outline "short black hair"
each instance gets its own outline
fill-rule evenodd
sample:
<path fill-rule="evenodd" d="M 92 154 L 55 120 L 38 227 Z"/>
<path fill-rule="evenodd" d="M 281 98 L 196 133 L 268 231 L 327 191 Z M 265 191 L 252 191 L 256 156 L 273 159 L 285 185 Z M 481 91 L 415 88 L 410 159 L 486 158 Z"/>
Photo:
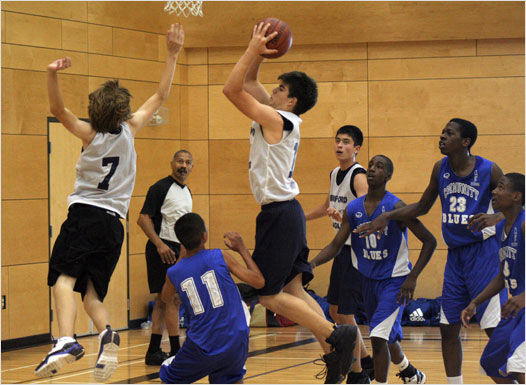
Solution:
<path fill-rule="evenodd" d="M 374 156 L 381 157 L 386 161 L 386 170 L 390 176 L 392 176 L 394 172 L 394 165 L 390 158 L 386 157 L 388 156 L 383 155 L 379 154 L 381 155 L 376 155 Z"/>
<path fill-rule="evenodd" d="M 520 192 L 522 195 L 522 206 L 526 205 L 525 204 L 525 176 L 524 174 L 516 173 L 509 173 L 505 175 L 504 175 L 510 182 L 511 187 L 514 192 Z"/>
<path fill-rule="evenodd" d="M 454 118 L 450 120 L 450 122 L 454 122 L 460 126 L 460 133 L 462 138 L 467 138 L 471 139 L 470 144 L 468 147 L 468 151 L 469 151 L 476 141 L 477 137 L 477 127 L 471 122 L 470 121 L 458 118 Z"/>
<path fill-rule="evenodd" d="M 318 96 L 318 91 L 316 81 L 303 72 L 297 71 L 292 71 L 280 75 L 278 79 L 283 81 L 288 86 L 289 92 L 288 97 L 297 97 L 297 102 L 292 112 L 297 115 L 301 115 L 311 109 L 316 104 Z"/>
<path fill-rule="evenodd" d="M 336 137 L 340 134 L 345 134 L 349 136 L 353 139 L 355 146 L 361 146 L 363 143 L 363 134 L 361 130 L 357 126 L 351 125 L 344 125 L 337 130 Z"/>
<path fill-rule="evenodd" d="M 198 214 L 194 213 L 187 213 L 178 219 L 175 224 L 175 232 L 177 237 L 183 246 L 188 250 L 192 250 L 196 249 L 200 246 L 203 234 L 206 232 L 206 226 L 204 221 Z"/>
<path fill-rule="evenodd" d="M 174 154 L 173 159 L 177 158 L 177 156 L 183 153 L 185 153 L 189 154 L 193 161 L 193 157 L 192 155 L 188 150 L 182 149 L 180 150 L 179 150 Z"/>

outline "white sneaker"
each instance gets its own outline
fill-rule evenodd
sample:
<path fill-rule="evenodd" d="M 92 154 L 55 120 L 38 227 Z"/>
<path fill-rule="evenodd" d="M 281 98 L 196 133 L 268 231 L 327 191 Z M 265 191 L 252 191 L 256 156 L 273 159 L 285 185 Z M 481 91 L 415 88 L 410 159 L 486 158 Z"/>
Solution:
<path fill-rule="evenodd" d="M 49 352 L 35 370 L 35 374 L 39 377 L 46 377 L 54 375 L 67 363 L 71 363 L 83 357 L 85 352 L 84 348 L 75 340 L 63 343 L 58 341 L 54 344 L 53 349 Z"/>
<path fill-rule="evenodd" d="M 426 377 L 425 373 L 415 368 L 416 373 L 413 376 L 409 377 L 404 376 L 401 372 L 395 375 L 398 376 L 404 383 L 405 384 L 425 384 L 426 382 Z"/>
<path fill-rule="evenodd" d="M 99 353 L 94 371 L 95 379 L 100 382 L 103 382 L 109 379 L 116 369 L 118 364 L 118 348 L 120 344 L 120 339 L 119 334 L 115 331 L 111 330 L 109 324 L 104 331 L 99 334 Z"/>

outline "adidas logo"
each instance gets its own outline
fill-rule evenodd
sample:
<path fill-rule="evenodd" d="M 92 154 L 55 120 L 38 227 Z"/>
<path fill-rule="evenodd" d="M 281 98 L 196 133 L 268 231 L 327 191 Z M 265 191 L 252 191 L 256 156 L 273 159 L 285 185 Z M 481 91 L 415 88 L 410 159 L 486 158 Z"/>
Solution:
<path fill-rule="evenodd" d="M 424 322 L 425 320 L 422 310 L 419 308 L 418 308 L 409 315 L 409 319 L 414 322 Z"/>

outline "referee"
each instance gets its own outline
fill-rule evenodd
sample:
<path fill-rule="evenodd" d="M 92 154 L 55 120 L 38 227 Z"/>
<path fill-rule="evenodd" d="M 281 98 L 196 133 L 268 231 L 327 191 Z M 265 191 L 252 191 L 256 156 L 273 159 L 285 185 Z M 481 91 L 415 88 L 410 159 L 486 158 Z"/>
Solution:
<path fill-rule="evenodd" d="M 180 347 L 179 336 L 179 306 L 172 303 L 164 303 L 161 299 L 161 294 L 167 271 L 177 260 L 180 254 L 180 243 L 175 234 L 174 225 L 178 218 L 192 211 L 192 198 L 190 190 L 185 183 L 193 167 L 193 156 L 188 150 L 178 150 L 171 161 L 172 174 L 158 181 L 149 188 L 145 201 L 137 222 L 148 238 L 145 253 L 146 257 L 148 281 L 150 292 L 157 294 L 154 308 L 152 314 L 152 333 L 149 347 L 145 357 L 145 365 L 156 365 L 160 366 L 165 359 L 176 354 Z M 165 323 L 168 331 L 171 349 L 169 354 L 161 350 L 161 341 Z"/>

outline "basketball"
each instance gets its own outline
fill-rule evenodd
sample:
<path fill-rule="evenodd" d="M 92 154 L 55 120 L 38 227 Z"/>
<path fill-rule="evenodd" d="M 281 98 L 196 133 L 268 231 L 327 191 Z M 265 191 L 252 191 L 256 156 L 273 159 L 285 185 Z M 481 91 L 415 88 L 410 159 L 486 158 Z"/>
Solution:
<path fill-rule="evenodd" d="M 279 33 L 271 40 L 265 45 L 269 49 L 275 49 L 279 51 L 272 54 L 265 54 L 261 56 L 271 59 L 278 58 L 284 55 L 290 48 L 293 40 L 292 33 L 288 25 L 283 21 L 279 19 L 275 18 L 267 18 L 259 22 L 267 23 L 271 24 L 267 31 L 266 36 L 267 36 L 275 31 Z"/>

